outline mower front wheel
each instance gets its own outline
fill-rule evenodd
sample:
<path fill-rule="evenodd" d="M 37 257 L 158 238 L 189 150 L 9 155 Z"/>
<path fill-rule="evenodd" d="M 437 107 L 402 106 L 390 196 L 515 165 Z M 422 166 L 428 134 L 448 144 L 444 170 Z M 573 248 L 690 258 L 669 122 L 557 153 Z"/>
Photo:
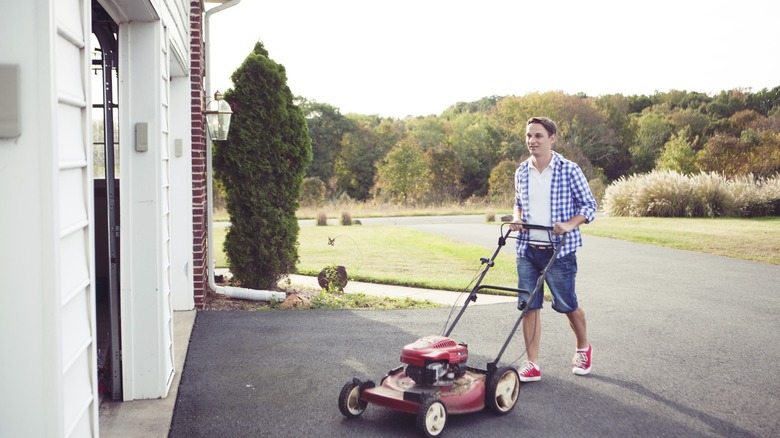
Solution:
<path fill-rule="evenodd" d="M 447 411 L 442 401 L 434 397 L 428 397 L 423 402 L 418 409 L 416 423 L 419 430 L 428 438 L 436 437 L 441 435 L 446 424 L 447 418 Z"/>
<path fill-rule="evenodd" d="M 360 381 L 358 379 L 354 379 L 344 385 L 339 395 L 338 402 L 340 412 L 347 418 L 355 418 L 361 415 L 365 410 L 368 403 L 362 400 L 361 399 L 362 386 Z"/>
<path fill-rule="evenodd" d="M 486 404 L 496 413 L 500 415 L 504 415 L 510 412 L 515 406 L 519 396 L 520 388 L 520 383 L 518 371 L 514 367 L 506 366 L 497 369 L 489 375 L 486 384 Z"/>

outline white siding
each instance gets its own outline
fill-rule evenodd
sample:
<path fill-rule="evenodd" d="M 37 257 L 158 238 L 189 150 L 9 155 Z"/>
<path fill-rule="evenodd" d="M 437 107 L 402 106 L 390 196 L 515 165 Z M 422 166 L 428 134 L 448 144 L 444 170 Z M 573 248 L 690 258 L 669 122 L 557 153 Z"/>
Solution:
<path fill-rule="evenodd" d="M 2 293 L 14 299 L 15 306 L 0 306 L 0 331 L 10 335 L 0 337 L 0 436 L 71 437 L 99 436 L 95 330 L 93 211 L 91 132 L 90 60 L 91 0 L 0 0 L 0 61 L 20 67 L 21 137 L 0 141 L 0 196 L 0 275 L 4 280 Z M 173 373 L 171 308 L 173 249 L 191 248 L 192 238 L 179 240 L 171 230 L 179 225 L 172 218 L 191 217 L 191 205 L 171 205 L 178 179 L 171 173 L 171 121 L 177 122 L 176 137 L 185 139 L 185 154 L 189 155 L 189 86 L 181 86 L 180 103 L 171 103 L 170 78 L 187 76 L 189 69 L 189 0 L 100 0 L 121 26 L 124 74 L 119 102 L 129 115 L 120 114 L 123 173 L 122 215 L 131 241 L 123 240 L 135 253 L 123 253 L 122 266 L 123 320 L 123 340 L 131 358 L 125 370 L 126 399 L 166 397 Z M 144 155 L 133 150 L 135 122 L 149 122 L 152 151 Z M 138 32 L 122 31 L 122 26 L 137 27 Z M 171 29 L 170 34 L 162 34 L 163 25 Z"/>
<path fill-rule="evenodd" d="M 63 393 L 61 371 L 58 260 L 59 220 L 57 216 L 56 145 L 54 125 L 54 107 L 55 97 L 53 65 L 55 30 L 53 23 L 54 6 L 45 2 L 12 2 L 4 0 L 0 20 L 0 57 L 3 63 L 20 66 L 19 90 L 21 98 L 20 114 L 21 136 L 13 139 L 0 139 L 0 227 L 0 278 L 4 279 L 1 293 L 6 297 L 13 297 L 14 304 L 0 307 L 0 349 L 0 436 L 62 436 L 64 428 L 62 418 Z M 7 12 L 12 5 L 14 14 Z"/>
<path fill-rule="evenodd" d="M 163 4 L 160 13 L 161 18 L 169 30 L 167 37 L 169 46 L 171 71 L 171 76 L 183 76 L 188 75 L 190 62 L 189 55 L 190 32 L 189 9 L 189 0 L 166 0 Z"/>

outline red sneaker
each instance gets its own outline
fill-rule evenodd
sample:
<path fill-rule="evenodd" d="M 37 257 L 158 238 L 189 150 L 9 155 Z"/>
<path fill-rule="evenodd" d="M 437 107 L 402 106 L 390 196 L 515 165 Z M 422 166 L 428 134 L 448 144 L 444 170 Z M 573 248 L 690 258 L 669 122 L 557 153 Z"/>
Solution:
<path fill-rule="evenodd" d="M 586 375 L 590 373 L 592 364 L 592 347 L 589 343 L 586 351 L 577 351 L 574 356 L 573 361 L 573 365 L 572 372 L 576 375 Z"/>
<path fill-rule="evenodd" d="M 541 378 L 541 373 L 539 367 L 534 363 L 528 360 L 525 365 L 519 372 L 519 377 L 521 382 L 530 382 L 539 381 Z"/>

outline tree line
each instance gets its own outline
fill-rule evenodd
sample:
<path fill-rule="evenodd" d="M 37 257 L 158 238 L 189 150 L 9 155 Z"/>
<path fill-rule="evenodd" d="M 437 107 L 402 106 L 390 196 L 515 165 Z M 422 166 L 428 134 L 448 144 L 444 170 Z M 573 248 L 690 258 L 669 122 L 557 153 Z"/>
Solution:
<path fill-rule="evenodd" d="M 780 86 L 755 92 L 741 89 L 723 91 L 713 96 L 704 93 L 674 90 L 647 95 L 609 95 L 593 97 L 582 94 L 571 95 L 556 91 L 515 96 L 491 96 L 472 102 L 458 102 L 439 115 L 420 116 L 401 119 L 359 114 L 343 114 L 335 106 L 298 97 L 296 102 L 303 112 L 311 141 L 313 160 L 307 169 L 300 202 L 305 205 L 319 205 L 327 199 L 348 198 L 359 201 L 373 200 L 410 205 L 432 205 L 464 201 L 471 198 L 502 200 L 512 196 L 512 176 L 519 162 L 528 157 L 525 145 L 525 121 L 532 116 L 543 115 L 555 120 L 559 126 L 557 151 L 580 164 L 597 193 L 618 178 L 663 169 L 681 173 L 716 172 L 726 177 L 751 174 L 758 178 L 770 177 L 780 172 L 780 90 Z"/>
<path fill-rule="evenodd" d="M 749 174 L 751 178 L 766 178 L 780 172 L 780 87 L 758 91 L 730 90 L 711 96 L 696 92 L 674 91 L 647 96 L 612 95 L 597 97 L 550 92 L 521 96 L 487 97 L 474 102 L 457 103 L 438 115 L 394 119 L 372 115 L 344 114 L 329 104 L 295 98 L 288 87 L 285 68 L 271 59 L 260 41 L 231 77 L 235 86 L 224 94 L 234 113 L 228 140 L 213 146 L 215 176 L 224 198 L 231 223 L 223 245 L 235 280 L 246 288 L 272 288 L 283 275 L 294 271 L 297 261 L 298 204 L 319 206 L 328 198 L 349 198 L 359 201 L 379 200 L 410 205 L 444 204 L 472 199 L 491 199 L 511 205 L 514 170 L 527 155 L 525 144 L 525 120 L 540 114 L 554 119 L 559 124 L 557 151 L 579 163 L 593 187 L 605 188 L 610 182 L 656 169 L 670 169 L 685 175 L 704 170 L 730 176 Z M 683 210 L 699 211 L 704 204 L 714 216 L 721 210 L 748 205 L 752 213 L 778 211 L 776 195 L 765 201 L 763 195 L 753 197 L 760 202 L 701 203 L 717 184 L 705 181 L 705 189 L 689 190 L 695 202 Z M 611 187 L 628 187 L 626 197 L 610 196 L 617 209 L 637 210 L 632 196 L 634 179 Z M 656 178 L 664 188 L 668 179 Z M 668 198 L 680 198 L 676 191 Z"/>

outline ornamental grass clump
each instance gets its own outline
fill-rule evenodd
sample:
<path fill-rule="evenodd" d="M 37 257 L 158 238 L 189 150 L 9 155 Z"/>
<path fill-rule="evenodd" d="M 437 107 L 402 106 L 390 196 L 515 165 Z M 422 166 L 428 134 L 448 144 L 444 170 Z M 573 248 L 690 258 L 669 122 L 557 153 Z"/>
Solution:
<path fill-rule="evenodd" d="M 716 173 L 701 173 L 687 176 L 670 170 L 661 170 L 648 173 L 620 178 L 607 188 L 604 198 L 604 211 L 609 216 L 654 217 L 754 217 L 780 214 L 780 176 L 764 179 L 749 175 L 728 179 Z"/>
<path fill-rule="evenodd" d="M 657 171 L 646 175 L 643 182 L 637 186 L 638 190 L 635 194 L 637 207 L 644 212 L 643 216 L 660 217 L 686 217 L 686 206 L 690 205 L 691 191 L 690 180 L 685 176 L 673 171 Z"/>
<path fill-rule="evenodd" d="M 316 224 L 318 226 L 327 226 L 327 224 L 328 218 L 326 213 L 322 211 L 321 211 L 317 213 Z"/>
<path fill-rule="evenodd" d="M 775 214 L 779 198 L 778 191 L 778 180 L 780 177 L 776 176 L 774 178 L 765 180 L 758 179 L 751 174 L 744 176 L 739 176 L 730 181 L 728 185 L 731 198 L 736 215 L 743 217 L 750 217 L 765 216 Z"/>
<path fill-rule="evenodd" d="M 632 175 L 627 177 L 623 176 L 614 182 L 606 189 L 603 202 L 603 206 L 604 210 L 608 215 L 628 217 L 635 216 L 641 216 L 637 210 L 634 194 L 636 193 L 637 187 L 640 183 L 639 176 Z"/>
<path fill-rule="evenodd" d="M 764 192 L 772 206 L 772 210 L 771 214 L 776 216 L 780 216 L 780 174 L 766 180 L 763 184 L 763 188 Z"/>
<path fill-rule="evenodd" d="M 691 205 L 688 206 L 688 217 L 712 217 L 728 216 L 732 210 L 732 201 L 729 194 L 727 181 L 717 173 L 705 173 L 703 172 L 689 177 L 691 180 Z"/>

